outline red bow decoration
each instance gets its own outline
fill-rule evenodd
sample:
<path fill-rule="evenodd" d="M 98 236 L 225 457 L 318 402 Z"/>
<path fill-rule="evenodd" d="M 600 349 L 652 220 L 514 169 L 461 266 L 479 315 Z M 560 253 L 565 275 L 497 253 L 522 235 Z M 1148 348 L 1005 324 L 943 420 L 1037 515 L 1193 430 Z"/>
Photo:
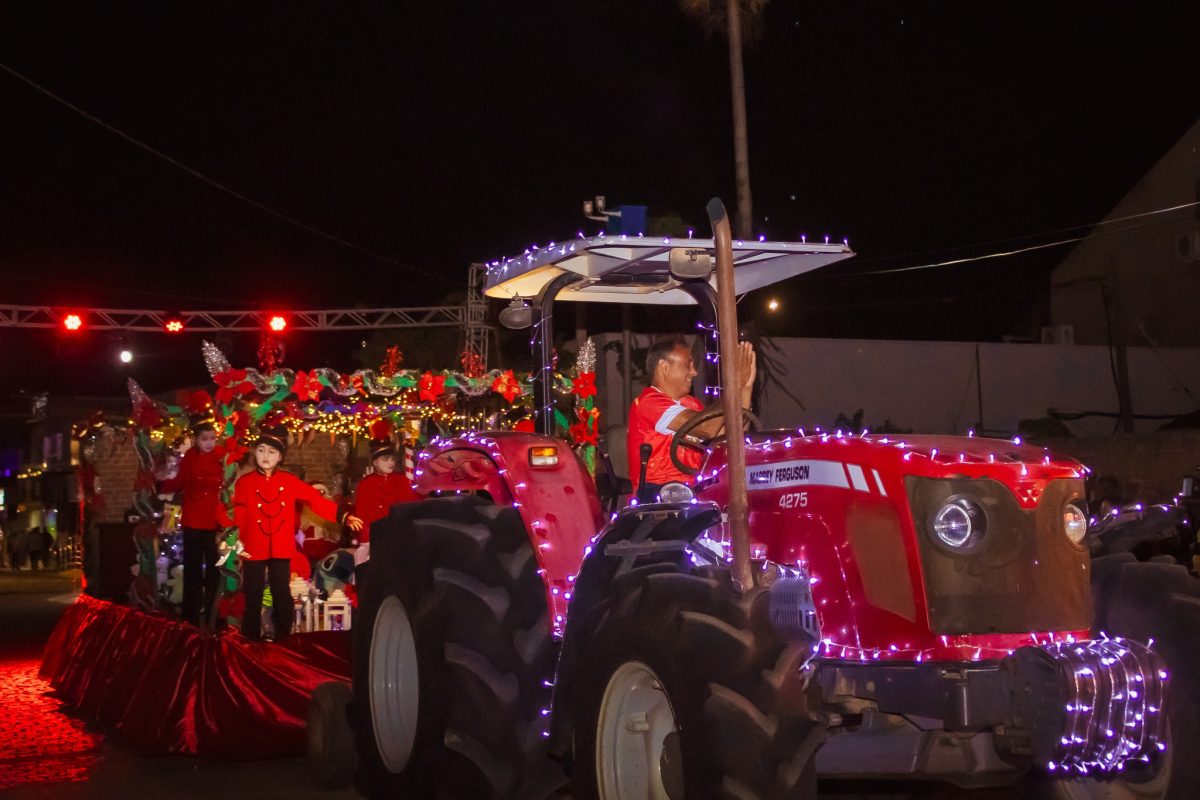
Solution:
<path fill-rule="evenodd" d="M 597 391 L 594 372 L 583 372 L 578 375 L 573 384 L 572 388 L 572 392 L 582 399 L 597 395 Z"/>
<path fill-rule="evenodd" d="M 506 402 L 511 404 L 515 398 L 521 394 L 521 388 L 511 368 L 498 376 L 491 386 L 491 389 L 505 398 Z"/>
<path fill-rule="evenodd" d="M 363 376 L 355 374 L 352 378 L 351 382 L 353 386 L 361 395 L 365 396 L 368 394 L 364 383 Z"/>
<path fill-rule="evenodd" d="M 418 394 L 420 399 L 431 402 L 436 402 L 445 392 L 445 376 L 441 375 L 435 376 L 427 370 L 421 377 L 418 384 Z"/>

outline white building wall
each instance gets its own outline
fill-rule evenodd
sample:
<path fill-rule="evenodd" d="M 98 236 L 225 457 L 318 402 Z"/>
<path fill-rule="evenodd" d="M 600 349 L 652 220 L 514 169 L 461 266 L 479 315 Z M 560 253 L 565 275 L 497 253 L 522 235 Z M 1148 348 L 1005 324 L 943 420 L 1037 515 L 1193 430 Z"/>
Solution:
<path fill-rule="evenodd" d="M 1117 401 L 1107 348 L 1101 346 L 777 338 L 778 360 L 787 369 L 786 386 L 805 404 L 802 410 L 779 389 L 768 389 L 759 405 L 763 423 L 771 427 L 830 426 L 840 412 L 848 417 L 863 408 L 865 425 L 877 426 L 888 420 L 898 427 L 924 433 L 964 434 L 971 427 L 990 435 L 1009 436 L 1016 432 L 1019 420 L 1046 417 L 1048 410 L 1117 412 Z M 1135 414 L 1175 415 L 1197 410 L 1200 393 L 1200 349 L 1135 348 L 1128 351 Z M 620 372 L 616 370 L 619 334 L 595 337 L 601 353 L 599 383 L 606 427 L 624 422 Z M 1116 418 L 1092 417 L 1065 424 L 1076 436 L 1104 436 L 1114 432 Z M 1155 431 L 1164 421 L 1138 420 L 1138 431 Z M 645 347 L 655 337 L 635 336 L 635 346 Z M 602 348 L 607 341 L 618 343 L 611 351 Z M 982 426 L 978 425 L 980 399 L 983 407 Z M 635 383 L 634 396 L 644 387 Z M 981 370 L 976 375 L 976 351 Z"/>

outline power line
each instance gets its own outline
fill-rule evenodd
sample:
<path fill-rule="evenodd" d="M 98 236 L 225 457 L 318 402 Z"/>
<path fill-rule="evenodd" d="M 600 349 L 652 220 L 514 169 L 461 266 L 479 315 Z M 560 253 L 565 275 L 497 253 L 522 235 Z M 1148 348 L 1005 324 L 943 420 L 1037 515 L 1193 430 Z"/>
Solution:
<path fill-rule="evenodd" d="M 962 264 L 1011 256 L 1065 245 L 1079 242 L 1090 237 L 1100 237 L 1124 233 L 1147 227 L 1143 224 L 1125 227 L 1116 230 L 1096 232 L 1026 247 L 968 257 L 946 260 L 933 263 L 913 266 L 881 269 L 856 273 L 862 275 L 873 275 L 908 272 Z M 1089 227 L 1093 228 L 1172 212 L 1200 205 L 1200 201 L 1196 201 L 1098 222 L 1089 226 L 1083 225 L 1066 228 L 975 245 L 961 246 L 949 250 L 962 249 L 1007 241 L 1015 242 Z M 875 261 L 897 257 L 878 257 L 870 260 Z"/>
<path fill-rule="evenodd" d="M 382 262 L 430 277 L 449 285 L 444 277 L 433 272 L 409 265 L 389 257 L 298 220 L 221 183 L 192 167 L 153 147 L 84 110 L 0 61 L 0 69 L 25 84 L 84 118 L 131 144 L 183 171 L 205 184 L 237 199 L 283 222 Z"/>

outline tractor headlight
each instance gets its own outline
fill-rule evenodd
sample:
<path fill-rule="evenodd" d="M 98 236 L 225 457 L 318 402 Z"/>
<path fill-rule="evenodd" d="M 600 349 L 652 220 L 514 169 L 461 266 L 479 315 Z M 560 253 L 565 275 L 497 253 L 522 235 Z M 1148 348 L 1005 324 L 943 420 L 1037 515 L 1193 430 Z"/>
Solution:
<path fill-rule="evenodd" d="M 1064 532 L 1073 544 L 1079 545 L 1086 534 L 1088 525 L 1087 517 L 1079 507 L 1073 503 L 1069 503 L 1064 507 L 1063 517 Z"/>
<path fill-rule="evenodd" d="M 693 492 L 687 485 L 677 482 L 671 482 L 662 486 L 659 492 L 659 498 L 660 502 L 670 504 L 681 504 L 690 502 L 693 498 Z"/>
<path fill-rule="evenodd" d="M 984 509 L 972 500 L 962 497 L 952 497 L 933 515 L 930 527 L 937 542 L 955 552 L 964 552 L 973 548 L 986 532 L 987 520 Z"/>

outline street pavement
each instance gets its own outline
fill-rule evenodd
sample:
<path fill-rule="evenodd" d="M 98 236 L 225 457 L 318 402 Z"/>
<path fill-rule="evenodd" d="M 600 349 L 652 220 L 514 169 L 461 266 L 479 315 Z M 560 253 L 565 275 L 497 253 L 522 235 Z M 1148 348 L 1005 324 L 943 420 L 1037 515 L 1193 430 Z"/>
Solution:
<path fill-rule="evenodd" d="M 349 800 L 360 797 L 353 789 L 330 791 L 313 787 L 304 758 L 251 762 L 219 762 L 179 756 L 143 757 L 125 747 L 107 731 L 95 729 L 66 711 L 37 673 L 44 644 L 67 605 L 78 595 L 78 573 L 0 571 L 0 798 L 7 800 L 104 800 L 108 798 L 210 800 Z M 970 792 L 947 786 L 884 786 L 874 785 L 834 785 L 829 797 L 879 800 L 920 797 L 975 800 L 1005 800 L 1017 796 L 1010 790 L 985 790 Z"/>
<path fill-rule="evenodd" d="M 125 748 L 106 731 L 94 729 L 65 711 L 51 693 L 49 685 L 37 676 L 42 648 L 62 612 L 77 596 L 78 573 L 16 572 L 0 571 L 0 796 L 6 800 L 34 800 L 130 798 L 145 800 L 160 798 L 240 800 L 348 800 L 359 797 L 353 790 L 329 791 L 312 787 L 304 759 L 296 758 L 257 762 L 217 762 L 179 756 L 143 757 Z"/>

